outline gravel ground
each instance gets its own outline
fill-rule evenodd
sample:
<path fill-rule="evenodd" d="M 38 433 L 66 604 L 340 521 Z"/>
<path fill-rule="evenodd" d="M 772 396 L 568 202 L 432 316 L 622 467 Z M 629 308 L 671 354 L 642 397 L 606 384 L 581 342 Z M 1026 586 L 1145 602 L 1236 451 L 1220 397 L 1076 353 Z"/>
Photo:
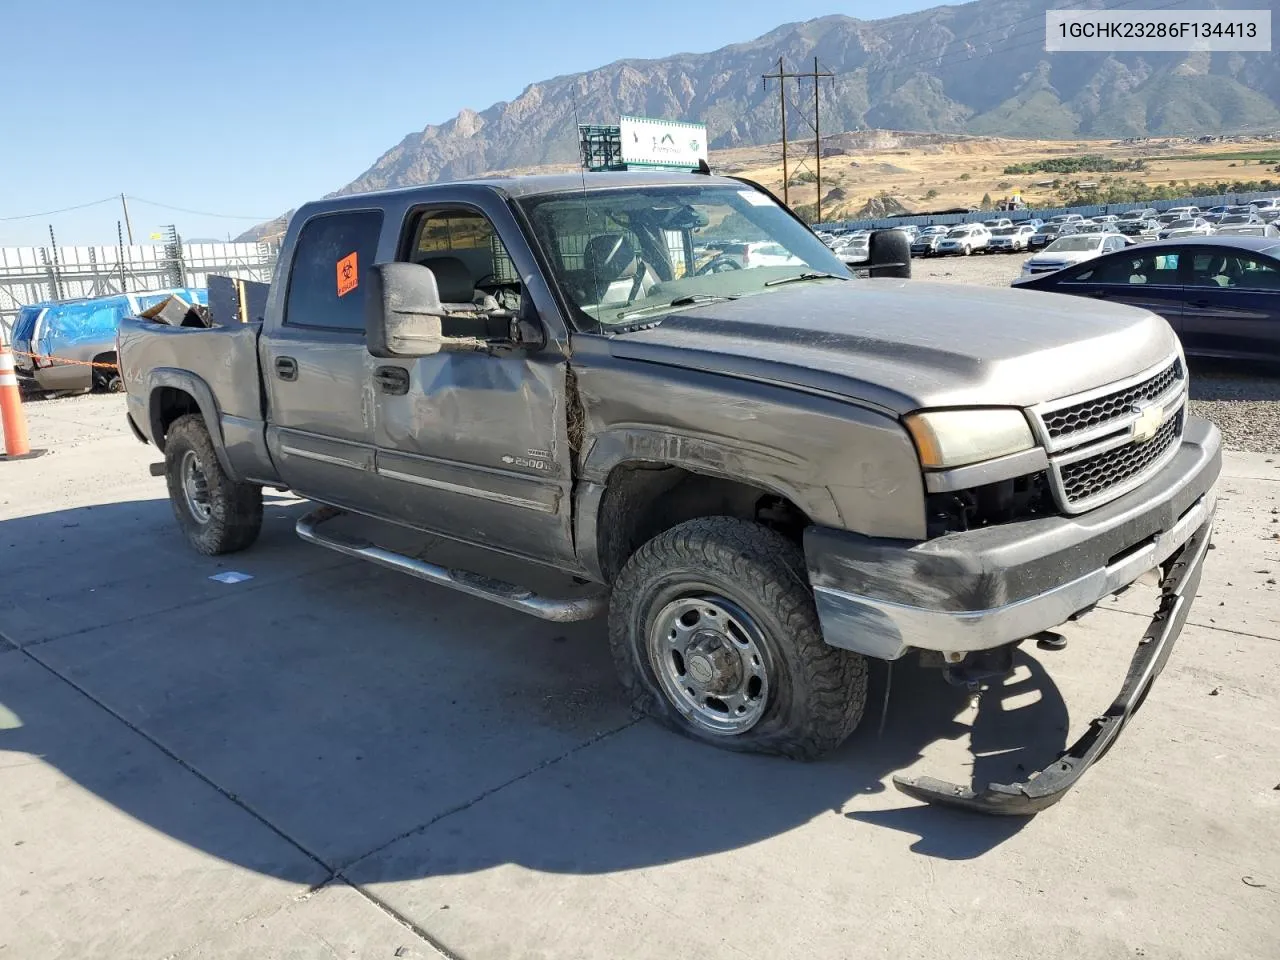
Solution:
<path fill-rule="evenodd" d="M 1191 409 L 1193 414 L 1213 420 L 1221 428 L 1227 449 L 1263 453 L 1280 453 L 1280 376 L 1257 367 L 1248 367 L 1223 361 L 1209 362 L 1191 361 Z M 1006 286 L 1019 274 L 1026 255 L 1019 254 L 919 259 L 913 261 L 913 277 L 943 282 Z"/>

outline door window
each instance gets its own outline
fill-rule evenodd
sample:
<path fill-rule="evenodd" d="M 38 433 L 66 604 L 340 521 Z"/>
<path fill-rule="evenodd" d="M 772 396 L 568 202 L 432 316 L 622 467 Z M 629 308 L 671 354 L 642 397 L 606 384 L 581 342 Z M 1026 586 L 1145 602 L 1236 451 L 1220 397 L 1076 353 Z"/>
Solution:
<path fill-rule="evenodd" d="M 1102 259 L 1069 277 L 1065 282 L 1126 285 L 1159 285 L 1170 286 L 1177 285 L 1179 254 L 1129 253 L 1122 252 Z"/>
<path fill-rule="evenodd" d="M 318 216 L 302 226 L 296 245 L 290 275 L 284 321 L 286 325 L 322 328 L 364 333 L 364 300 L 368 287 L 367 277 L 376 253 L 383 216 L 380 211 L 355 211 Z"/>
<path fill-rule="evenodd" d="M 431 209 L 419 214 L 412 228 L 412 240 L 407 259 L 431 268 L 435 274 L 441 300 L 447 303 L 475 304 L 479 308 L 519 311 L 522 291 L 519 274 L 504 244 L 490 220 L 479 211 L 468 208 Z"/>
<path fill-rule="evenodd" d="M 1280 291 L 1280 272 L 1275 261 L 1239 254 L 1227 248 L 1222 251 L 1206 250 L 1195 254 L 1192 260 L 1190 281 L 1191 285 L 1203 287 L 1255 289 Z"/>

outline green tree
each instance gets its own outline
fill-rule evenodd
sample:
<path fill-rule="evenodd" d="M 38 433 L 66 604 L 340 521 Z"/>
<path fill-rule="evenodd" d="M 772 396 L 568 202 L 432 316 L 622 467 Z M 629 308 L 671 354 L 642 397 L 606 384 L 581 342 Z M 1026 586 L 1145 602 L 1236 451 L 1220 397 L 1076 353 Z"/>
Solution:
<path fill-rule="evenodd" d="M 939 194 L 938 190 L 934 189 L 930 189 L 925 195 L 925 199 L 931 200 L 937 197 Z"/>
<path fill-rule="evenodd" d="M 984 193 L 979 208 L 985 211 L 989 211 L 993 209 L 994 203 L 989 193 Z"/>

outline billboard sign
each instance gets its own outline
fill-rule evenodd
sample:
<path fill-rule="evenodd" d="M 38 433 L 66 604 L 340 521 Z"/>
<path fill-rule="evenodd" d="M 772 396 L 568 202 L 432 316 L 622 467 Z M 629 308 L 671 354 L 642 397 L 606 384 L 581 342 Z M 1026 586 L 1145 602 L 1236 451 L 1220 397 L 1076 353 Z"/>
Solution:
<path fill-rule="evenodd" d="M 629 167 L 671 167 L 689 169 L 697 167 L 699 161 L 708 159 L 706 127 L 702 124 L 623 116 L 620 121 L 622 161 Z"/>

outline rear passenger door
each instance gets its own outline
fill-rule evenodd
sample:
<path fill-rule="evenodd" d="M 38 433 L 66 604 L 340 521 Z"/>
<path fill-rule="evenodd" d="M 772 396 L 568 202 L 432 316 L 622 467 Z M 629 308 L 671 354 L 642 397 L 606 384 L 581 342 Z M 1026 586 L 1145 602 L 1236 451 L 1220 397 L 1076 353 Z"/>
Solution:
<path fill-rule="evenodd" d="M 300 229 L 287 275 L 288 286 L 282 324 L 259 339 L 259 359 L 269 405 L 267 437 L 270 452 L 283 480 L 300 494 L 357 510 L 369 510 L 373 503 L 372 360 L 365 347 L 364 306 L 368 272 L 376 255 L 383 214 L 377 210 L 346 210 L 313 216 Z"/>
<path fill-rule="evenodd" d="M 1274 360 L 1280 357 L 1280 262 L 1265 256 L 1227 247 L 1200 247 L 1190 250 L 1187 265 L 1184 345 L 1189 353 L 1210 356 L 1223 356 Z"/>

